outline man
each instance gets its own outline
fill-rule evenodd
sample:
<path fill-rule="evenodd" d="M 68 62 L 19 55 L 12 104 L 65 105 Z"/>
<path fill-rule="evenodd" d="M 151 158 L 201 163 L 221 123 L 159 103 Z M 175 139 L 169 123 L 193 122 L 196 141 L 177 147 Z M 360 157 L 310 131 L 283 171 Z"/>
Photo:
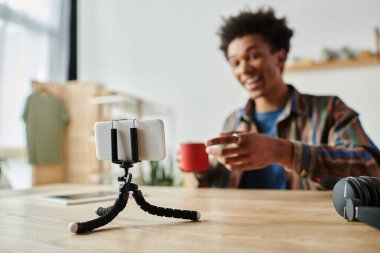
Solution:
<path fill-rule="evenodd" d="M 196 174 L 200 186 L 285 189 L 318 189 L 331 188 L 339 178 L 358 175 L 380 176 L 380 152 L 365 133 L 359 121 L 358 114 L 347 106 L 337 96 L 316 96 L 301 94 L 293 86 L 284 84 L 282 76 L 293 33 L 287 26 L 285 18 L 276 18 L 272 9 L 255 12 L 244 11 L 237 15 L 226 19 L 219 32 L 221 43 L 220 47 L 229 63 L 236 78 L 248 93 L 249 99 L 245 107 L 232 113 L 225 122 L 223 134 L 206 142 L 206 151 L 220 162 L 205 172 Z"/>

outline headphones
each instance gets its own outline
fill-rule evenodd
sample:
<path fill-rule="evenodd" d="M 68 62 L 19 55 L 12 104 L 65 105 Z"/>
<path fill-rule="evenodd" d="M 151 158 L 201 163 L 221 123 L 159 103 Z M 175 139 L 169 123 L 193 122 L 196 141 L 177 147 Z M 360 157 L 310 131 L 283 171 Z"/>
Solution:
<path fill-rule="evenodd" d="M 350 221 L 360 221 L 378 229 L 380 229 L 380 178 L 365 176 L 358 177 L 347 177 L 342 179 L 336 183 L 333 189 L 333 202 L 335 209 L 341 216 Z"/>

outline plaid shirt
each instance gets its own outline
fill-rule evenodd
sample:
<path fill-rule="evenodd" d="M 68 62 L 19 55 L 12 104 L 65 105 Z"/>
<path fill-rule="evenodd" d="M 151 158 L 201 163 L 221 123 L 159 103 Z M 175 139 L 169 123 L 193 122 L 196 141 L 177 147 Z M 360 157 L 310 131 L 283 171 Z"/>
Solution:
<path fill-rule="evenodd" d="M 299 93 L 293 86 L 289 85 L 291 96 L 277 122 L 277 137 L 291 140 L 294 152 L 292 168 L 286 168 L 288 188 L 295 189 L 321 189 L 332 188 L 335 182 L 343 177 L 364 175 L 380 177 L 380 152 L 364 131 L 360 123 L 358 114 L 346 105 L 337 96 L 316 96 Z M 218 164 L 204 173 L 196 175 L 199 181 L 199 187 L 231 187 L 235 188 L 239 186 L 242 172 L 231 172 L 222 165 Z M 253 100 L 249 100 L 245 108 L 232 113 L 225 122 L 223 131 L 231 131 L 235 130 L 257 132 L 257 128 L 252 119 L 255 109 L 255 104 Z"/>

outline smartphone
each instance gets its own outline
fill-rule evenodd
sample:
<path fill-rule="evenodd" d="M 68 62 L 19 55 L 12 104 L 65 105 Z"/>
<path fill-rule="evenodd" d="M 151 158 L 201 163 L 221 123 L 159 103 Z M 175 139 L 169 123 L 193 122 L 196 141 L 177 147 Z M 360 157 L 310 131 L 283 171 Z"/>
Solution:
<path fill-rule="evenodd" d="M 116 120 L 114 121 L 96 122 L 94 126 L 95 135 L 96 155 L 99 160 L 112 160 L 111 143 L 111 128 L 117 128 L 118 160 L 132 160 L 130 134 L 130 127 L 137 127 L 138 150 L 139 156 L 139 160 L 154 161 L 158 161 L 164 159 L 166 155 L 165 134 L 163 121 L 159 119 L 139 120 L 131 120 L 128 119 L 124 120 Z"/>

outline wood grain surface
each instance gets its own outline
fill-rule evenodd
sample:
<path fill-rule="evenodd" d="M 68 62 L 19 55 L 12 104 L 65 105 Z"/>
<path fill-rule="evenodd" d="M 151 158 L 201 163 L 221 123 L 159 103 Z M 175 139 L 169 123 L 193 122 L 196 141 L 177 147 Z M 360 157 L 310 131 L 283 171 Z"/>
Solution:
<path fill-rule="evenodd" d="M 88 234 L 78 235 L 69 232 L 67 226 L 72 221 L 86 221 L 96 217 L 93 210 L 98 206 L 108 206 L 114 202 L 110 201 L 70 206 L 47 202 L 37 197 L 43 195 L 64 193 L 87 192 L 102 189 L 113 189 L 108 187 L 73 185 L 56 185 L 39 187 L 32 190 L 14 191 L 0 191 L 0 252 L 8 253 L 17 252 L 138 252 L 320 252 L 380 252 L 380 231 L 360 223 L 351 223 L 346 221 L 336 213 L 332 205 L 331 192 L 278 191 L 219 189 L 203 189 L 148 187 L 141 187 L 147 201 L 155 205 L 174 208 L 197 210 L 202 214 L 201 220 L 196 222 L 153 216 L 142 211 L 131 197 L 127 206 L 113 222 Z"/>

